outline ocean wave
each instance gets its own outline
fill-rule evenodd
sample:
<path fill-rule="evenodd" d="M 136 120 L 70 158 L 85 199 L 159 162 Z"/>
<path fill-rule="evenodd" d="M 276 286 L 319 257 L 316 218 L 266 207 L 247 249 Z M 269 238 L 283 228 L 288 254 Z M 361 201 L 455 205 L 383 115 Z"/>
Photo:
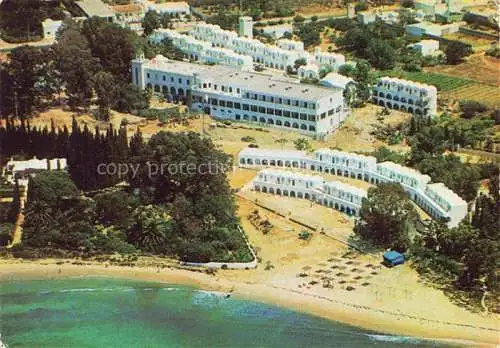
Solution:
<path fill-rule="evenodd" d="M 384 342 L 399 343 L 418 344 L 422 343 L 422 340 L 418 338 L 407 336 L 395 336 L 391 335 L 369 334 L 363 334 L 366 336 L 371 340 L 376 341 Z"/>
<path fill-rule="evenodd" d="M 226 297 L 228 293 L 219 291 L 200 290 L 195 290 L 193 291 L 202 294 L 214 296 L 221 297 Z"/>

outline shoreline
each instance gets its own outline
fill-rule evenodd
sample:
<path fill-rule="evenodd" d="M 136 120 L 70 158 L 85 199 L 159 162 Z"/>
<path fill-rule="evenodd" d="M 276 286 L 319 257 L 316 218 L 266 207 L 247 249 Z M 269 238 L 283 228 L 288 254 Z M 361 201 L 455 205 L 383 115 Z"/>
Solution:
<path fill-rule="evenodd" d="M 484 328 L 469 327 L 464 324 L 443 322 L 437 318 L 433 319 L 413 317 L 402 312 L 398 313 L 372 307 L 358 305 L 352 302 L 330 298 L 289 288 L 254 282 L 237 282 L 221 277 L 220 272 L 214 275 L 177 268 L 106 266 L 101 264 L 80 265 L 32 262 L 10 263 L 0 263 L 0 281 L 38 280 L 59 279 L 77 277 L 81 278 L 104 277 L 119 279 L 150 281 L 160 283 L 172 283 L 180 285 L 186 285 L 208 290 L 230 292 L 234 297 L 274 305 L 368 330 L 376 331 L 381 334 L 404 336 L 410 336 L 418 338 L 471 346 L 494 347 L 498 343 L 500 335 L 498 327 Z"/>

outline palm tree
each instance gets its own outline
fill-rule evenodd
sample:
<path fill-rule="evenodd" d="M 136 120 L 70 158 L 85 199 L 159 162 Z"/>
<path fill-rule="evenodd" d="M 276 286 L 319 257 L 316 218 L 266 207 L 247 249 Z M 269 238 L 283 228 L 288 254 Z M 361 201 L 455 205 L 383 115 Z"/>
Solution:
<path fill-rule="evenodd" d="M 50 207 L 46 203 L 42 201 L 35 200 L 29 203 L 26 210 L 25 215 L 25 225 L 35 226 L 40 228 L 49 226 L 54 223 L 52 216 L 52 211 Z"/>
<path fill-rule="evenodd" d="M 135 245 L 144 250 L 157 252 L 165 241 L 167 233 L 170 228 L 170 217 L 162 211 L 162 210 L 151 205 L 137 208 L 133 213 L 135 222 L 132 227 L 129 233 L 129 238 Z"/>

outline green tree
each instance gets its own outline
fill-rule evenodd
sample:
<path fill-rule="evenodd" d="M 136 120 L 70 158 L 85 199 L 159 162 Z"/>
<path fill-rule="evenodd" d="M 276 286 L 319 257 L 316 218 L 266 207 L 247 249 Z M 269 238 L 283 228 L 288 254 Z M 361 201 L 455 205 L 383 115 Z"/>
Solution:
<path fill-rule="evenodd" d="M 312 149 L 312 147 L 309 141 L 305 138 L 300 138 L 296 140 L 295 139 L 294 144 L 296 149 L 302 151 L 311 151 Z"/>
<path fill-rule="evenodd" d="M 94 89 L 98 98 L 99 116 L 105 121 L 109 121 L 109 109 L 111 105 L 115 102 L 118 92 L 117 90 L 118 88 L 113 75 L 110 73 L 105 71 L 101 71 L 93 76 L 93 83 Z"/>
<path fill-rule="evenodd" d="M 144 16 L 141 23 L 143 30 L 144 34 L 146 37 L 150 35 L 155 30 L 161 27 L 161 20 L 159 15 L 156 11 L 152 10 L 149 10 Z"/>
<path fill-rule="evenodd" d="M 131 84 L 126 85 L 122 85 L 118 86 L 117 94 L 113 104 L 113 108 L 120 112 L 127 113 L 136 113 L 140 110 L 145 110 L 149 108 L 150 102 L 150 96 L 145 89 L 143 90 L 136 86 Z"/>
<path fill-rule="evenodd" d="M 486 112 L 489 108 L 487 106 L 477 101 L 471 100 L 461 100 L 459 103 L 460 110 L 462 113 L 461 117 L 468 119 L 469 119 L 479 114 Z"/>
<path fill-rule="evenodd" d="M 74 109 L 79 106 L 88 106 L 93 95 L 92 78 L 100 68 L 99 60 L 92 55 L 88 41 L 80 32 L 76 24 L 72 24 L 67 26 L 58 39 L 54 49 L 58 58 L 57 69 L 61 72 L 61 76 L 65 83 L 65 90 L 69 100 L 69 105 Z"/>
<path fill-rule="evenodd" d="M 128 83 L 130 80 L 130 61 L 135 58 L 136 52 L 135 44 L 139 39 L 135 33 L 130 30 L 109 22 L 102 18 L 96 17 L 92 17 L 84 22 L 83 27 L 81 31 L 88 41 L 93 56 L 99 59 L 102 68 L 112 74 L 117 83 Z"/>
<path fill-rule="evenodd" d="M 356 234 L 378 246 L 386 248 L 391 248 L 401 251 L 405 251 L 409 244 L 409 233 L 414 227 L 414 222 L 418 217 L 409 197 L 400 184 L 392 183 L 382 183 L 377 186 L 368 190 L 368 196 L 363 200 L 360 212 L 360 218 L 356 223 L 354 230 Z"/>
<path fill-rule="evenodd" d="M 113 192 L 106 192 L 97 194 L 94 199 L 96 203 L 96 212 L 101 223 L 105 225 L 113 225 L 119 228 L 128 228 L 131 223 L 132 214 L 139 204 L 138 200 L 133 196 L 123 191 L 115 191 Z"/>
<path fill-rule="evenodd" d="M 16 180 L 14 187 L 13 194 L 13 199 L 9 207 L 8 216 L 8 221 L 13 223 L 16 222 L 18 214 L 21 212 L 21 205 L 20 190 L 18 181 Z"/>
<path fill-rule="evenodd" d="M 28 185 L 28 193 L 27 202 L 30 203 L 36 201 L 44 203 L 50 207 L 53 207 L 59 203 L 62 197 L 71 197 L 78 196 L 79 192 L 69 175 L 65 172 L 59 171 L 47 171 L 38 173 L 35 177 L 30 178 Z"/>
<path fill-rule="evenodd" d="M 382 40 L 375 39 L 371 40 L 367 47 L 366 55 L 371 64 L 375 67 L 382 70 L 388 70 L 394 68 L 396 58 L 394 49 L 392 48 L 390 44 Z"/>
<path fill-rule="evenodd" d="M 465 57 L 469 56 L 472 52 L 471 47 L 467 45 L 456 41 L 452 41 L 447 44 L 445 51 L 446 58 L 448 64 L 451 64 L 455 65 L 461 63 Z"/>

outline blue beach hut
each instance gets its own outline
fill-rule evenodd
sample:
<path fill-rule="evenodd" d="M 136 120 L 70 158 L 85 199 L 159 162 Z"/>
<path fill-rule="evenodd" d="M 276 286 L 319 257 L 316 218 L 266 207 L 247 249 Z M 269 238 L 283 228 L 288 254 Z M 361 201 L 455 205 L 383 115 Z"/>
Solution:
<path fill-rule="evenodd" d="M 388 251 L 383 254 L 384 263 L 387 265 L 391 267 L 401 264 L 403 264 L 405 260 L 404 255 L 398 252 L 394 251 Z"/>

